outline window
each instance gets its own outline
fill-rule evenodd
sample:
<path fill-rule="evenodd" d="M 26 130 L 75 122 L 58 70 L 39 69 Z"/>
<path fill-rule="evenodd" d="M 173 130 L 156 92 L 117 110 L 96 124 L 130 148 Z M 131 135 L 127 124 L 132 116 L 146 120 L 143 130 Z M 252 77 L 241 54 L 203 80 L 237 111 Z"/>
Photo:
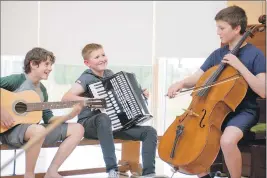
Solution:
<path fill-rule="evenodd" d="M 157 127 L 159 135 L 162 135 L 169 125 L 173 122 L 176 117 L 184 112 L 183 109 L 187 109 L 190 104 L 192 98 L 191 98 L 190 94 L 181 95 L 171 99 L 165 96 L 167 93 L 169 87 L 175 82 L 183 80 L 185 77 L 189 76 L 199 69 L 203 62 L 204 62 L 205 58 L 159 58 L 158 63 L 158 76 L 157 87 L 156 85 L 158 91 L 157 95 L 158 101 L 157 111 L 158 121 Z"/>
<path fill-rule="evenodd" d="M 1 56 L 1 77 L 13 74 L 18 74 L 23 72 L 23 64 L 24 56 L 15 56 L 3 55 L 5 56 Z"/>

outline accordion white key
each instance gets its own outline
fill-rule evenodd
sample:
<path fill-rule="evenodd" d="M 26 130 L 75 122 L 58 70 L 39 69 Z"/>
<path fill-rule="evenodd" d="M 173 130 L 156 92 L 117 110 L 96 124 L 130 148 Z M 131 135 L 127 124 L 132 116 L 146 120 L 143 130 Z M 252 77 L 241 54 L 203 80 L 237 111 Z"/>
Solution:
<path fill-rule="evenodd" d="M 102 98 L 106 99 L 107 107 L 99 110 L 103 113 L 107 114 L 111 120 L 112 126 L 112 131 L 114 132 L 122 130 L 128 129 L 135 126 L 135 125 L 139 125 L 147 121 L 152 118 L 152 116 L 148 109 L 147 103 L 142 90 L 136 79 L 135 74 L 121 71 L 113 75 L 98 82 L 94 83 L 88 85 L 89 95 L 91 97 L 98 98 Z"/>

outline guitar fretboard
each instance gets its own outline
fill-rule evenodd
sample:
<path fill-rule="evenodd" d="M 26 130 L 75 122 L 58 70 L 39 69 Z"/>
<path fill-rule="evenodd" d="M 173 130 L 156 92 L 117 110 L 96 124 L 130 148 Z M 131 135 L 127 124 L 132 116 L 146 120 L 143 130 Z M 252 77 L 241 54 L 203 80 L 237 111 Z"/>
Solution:
<path fill-rule="evenodd" d="M 76 104 L 80 103 L 84 103 L 84 101 L 67 101 L 65 102 L 52 102 L 36 103 L 29 103 L 25 104 L 27 105 L 27 110 L 28 112 L 33 111 L 37 111 L 49 109 L 55 109 L 70 108 Z"/>

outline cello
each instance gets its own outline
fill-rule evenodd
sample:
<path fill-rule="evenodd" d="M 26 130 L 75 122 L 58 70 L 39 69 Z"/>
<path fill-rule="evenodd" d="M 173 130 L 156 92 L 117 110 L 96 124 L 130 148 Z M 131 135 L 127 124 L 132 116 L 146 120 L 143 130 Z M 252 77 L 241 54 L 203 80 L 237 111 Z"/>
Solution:
<path fill-rule="evenodd" d="M 206 71 L 199 79 L 194 88 L 186 90 L 187 91 L 192 90 L 192 100 L 187 110 L 181 115 L 176 117 L 174 121 L 167 129 L 159 141 L 158 152 L 160 158 L 174 168 L 174 170 L 185 174 L 199 174 L 208 171 L 219 153 L 220 147 L 220 138 L 222 134 L 221 126 L 227 115 L 235 110 L 245 97 L 248 87 L 247 83 L 237 70 L 231 66 L 221 62 L 219 65 L 214 66 Z M 254 33 L 264 31 L 266 27 L 265 25 L 266 17 L 267 16 L 263 15 L 258 19 L 261 24 L 251 26 L 243 35 L 242 37 L 230 53 L 236 55 L 242 45 L 249 36 L 253 37 Z"/>

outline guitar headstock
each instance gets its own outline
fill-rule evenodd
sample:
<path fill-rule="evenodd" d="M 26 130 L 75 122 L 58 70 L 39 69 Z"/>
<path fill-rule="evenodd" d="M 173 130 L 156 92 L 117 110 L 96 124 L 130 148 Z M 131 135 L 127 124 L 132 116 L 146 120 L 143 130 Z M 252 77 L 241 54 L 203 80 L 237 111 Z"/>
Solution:
<path fill-rule="evenodd" d="M 106 108 L 107 104 L 106 105 L 106 101 L 105 99 L 95 98 L 90 98 L 86 100 L 85 101 L 84 105 L 89 107 L 92 108 Z"/>

